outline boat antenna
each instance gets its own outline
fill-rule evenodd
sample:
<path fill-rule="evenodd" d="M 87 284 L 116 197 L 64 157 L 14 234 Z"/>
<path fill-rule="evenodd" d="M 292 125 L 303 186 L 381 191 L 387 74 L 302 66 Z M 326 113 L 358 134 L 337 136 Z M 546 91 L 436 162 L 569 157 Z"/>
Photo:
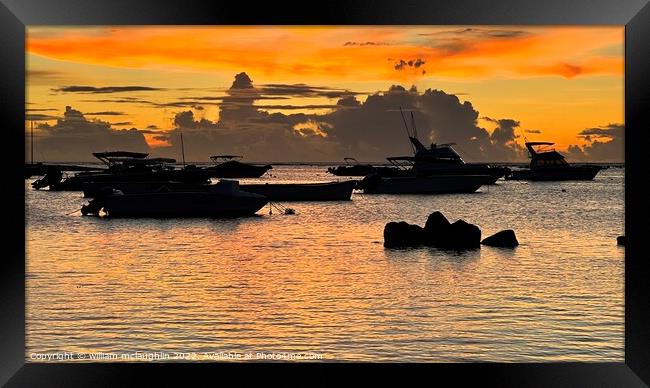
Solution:
<path fill-rule="evenodd" d="M 405 119 L 402 108 L 401 106 L 399 109 L 407 134 L 408 140 L 409 140 L 409 144 L 414 154 L 416 151 L 415 147 L 410 140 L 411 134 L 408 126 Z"/>
<path fill-rule="evenodd" d="M 34 141 L 33 124 L 33 120 L 30 120 L 31 126 L 30 136 L 31 150 L 31 163 L 33 166 L 34 162 Z"/>
<path fill-rule="evenodd" d="M 414 117 L 414 114 L 412 110 L 411 113 L 411 120 L 413 129 L 414 137 L 414 138 L 418 139 L 418 136 L 416 124 Z"/>
<path fill-rule="evenodd" d="M 185 167 L 185 158 L 184 147 L 183 136 L 182 132 L 180 132 L 180 136 L 182 152 L 182 157 L 183 167 Z"/>

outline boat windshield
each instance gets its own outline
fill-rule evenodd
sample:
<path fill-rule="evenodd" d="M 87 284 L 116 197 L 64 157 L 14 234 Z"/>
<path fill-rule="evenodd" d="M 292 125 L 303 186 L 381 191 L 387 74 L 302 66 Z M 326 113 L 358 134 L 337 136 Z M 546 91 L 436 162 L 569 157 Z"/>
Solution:
<path fill-rule="evenodd" d="M 543 153 L 552 152 L 556 151 L 554 145 L 552 144 L 541 144 L 537 145 L 534 145 L 533 148 L 534 149 L 536 153 Z"/>
<path fill-rule="evenodd" d="M 411 169 L 414 165 L 415 161 L 415 157 L 388 157 L 387 160 L 394 166 L 402 170 L 406 170 Z"/>

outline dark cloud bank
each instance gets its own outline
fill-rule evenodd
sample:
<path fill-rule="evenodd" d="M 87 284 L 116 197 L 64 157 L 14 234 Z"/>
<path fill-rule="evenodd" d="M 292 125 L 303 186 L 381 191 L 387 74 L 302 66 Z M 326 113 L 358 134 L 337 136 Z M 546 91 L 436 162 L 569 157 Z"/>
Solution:
<path fill-rule="evenodd" d="M 38 124 L 39 134 L 34 143 L 36 156 L 47 161 L 84 161 L 93 159 L 91 153 L 95 151 L 118 149 L 146 152 L 150 149 L 145 141 L 143 134 L 134 128 L 127 130 L 117 130 L 111 127 L 110 123 L 99 120 L 89 120 L 79 111 L 67 106 L 62 119 L 58 118 L 55 125 L 44 123 Z M 25 146 L 29 147 L 27 141 Z"/>
<path fill-rule="evenodd" d="M 213 120 L 203 116 L 204 110 L 190 109 L 177 112 L 173 119 L 174 130 L 164 131 L 152 127 L 142 130 L 115 130 L 108 122 L 86 119 L 82 113 L 68 107 L 63 118 L 53 125 L 44 124 L 40 126 L 44 134 L 36 143 L 48 160 L 88 160 L 92 151 L 111 149 L 148 151 L 143 132 L 156 134 L 156 140 L 167 141 L 171 146 L 149 150 L 152 154 L 180 159 L 180 135 L 182 131 L 187 161 L 207 161 L 211 154 L 242 154 L 249 160 L 264 161 L 334 161 L 349 156 L 368 161 L 382 161 L 388 156 L 411 155 L 411 150 L 399 110 L 400 106 L 407 115 L 414 114 L 420 139 L 424 144 L 453 142 L 467 161 L 526 161 L 526 151 L 514 142 L 519 136 L 519 122 L 510 118 L 498 119 L 483 117 L 489 128 L 479 126 L 479 113 L 469 101 L 461 102 L 458 97 L 440 90 L 428 89 L 424 91 L 393 85 L 388 90 L 370 95 L 363 102 L 354 92 L 304 85 L 263 85 L 257 88 L 246 73 L 239 73 L 225 96 L 219 98 L 219 119 Z M 617 144 L 622 144 L 623 128 L 614 125 L 585 130 L 581 135 L 591 143 L 585 148 L 572 147 L 569 157 L 596 160 L 622 160 L 622 149 L 617 149 Z M 288 95 L 324 96 L 337 99 L 335 105 L 322 105 L 331 109 L 326 114 L 296 114 L 272 113 L 255 103 L 259 100 L 271 99 Z"/>
<path fill-rule="evenodd" d="M 597 161 L 620 162 L 624 160 L 624 124 L 611 123 L 601 127 L 588 128 L 580 132 L 578 136 L 590 143 L 583 147 L 575 145 L 569 147 L 568 157 L 580 161 Z"/>

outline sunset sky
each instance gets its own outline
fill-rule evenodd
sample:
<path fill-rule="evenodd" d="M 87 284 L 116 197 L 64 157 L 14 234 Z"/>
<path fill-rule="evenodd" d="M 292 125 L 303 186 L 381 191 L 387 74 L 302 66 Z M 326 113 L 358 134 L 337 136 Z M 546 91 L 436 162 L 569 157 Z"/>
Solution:
<path fill-rule="evenodd" d="M 182 131 L 189 160 L 207 161 L 209 154 L 236 153 L 257 161 L 334 161 L 349 156 L 375 161 L 410 152 L 398 108 L 413 112 L 424 144 L 452 141 L 467 160 L 524 161 L 523 139 L 555 142 L 571 161 L 623 161 L 624 124 L 624 27 L 435 26 L 256 27 L 182 27 L 166 26 L 132 27 L 29 27 L 27 34 L 27 130 L 34 119 L 36 160 L 88 161 L 92 151 L 118 148 L 149 151 L 153 155 L 179 157 L 178 134 Z"/>

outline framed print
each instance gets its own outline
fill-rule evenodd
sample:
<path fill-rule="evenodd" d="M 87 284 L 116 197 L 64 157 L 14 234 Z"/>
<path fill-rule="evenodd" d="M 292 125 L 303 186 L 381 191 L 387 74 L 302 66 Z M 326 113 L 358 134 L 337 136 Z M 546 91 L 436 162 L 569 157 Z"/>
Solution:
<path fill-rule="evenodd" d="M 461 386 L 480 382 L 498 386 L 645 386 L 650 380 L 648 352 L 647 277 L 641 243 L 647 201 L 643 197 L 648 100 L 649 6 L 643 1 L 513 2 L 330 2 L 318 5 L 208 3 L 2 0 L 2 109 L 7 146 L 7 254 L 3 263 L 3 355 L 1 381 L 9 386 L 146 384 L 152 376 L 179 385 L 197 372 L 219 381 L 338 385 L 363 382 L 411 385 L 424 379 L 452 378 Z"/>

